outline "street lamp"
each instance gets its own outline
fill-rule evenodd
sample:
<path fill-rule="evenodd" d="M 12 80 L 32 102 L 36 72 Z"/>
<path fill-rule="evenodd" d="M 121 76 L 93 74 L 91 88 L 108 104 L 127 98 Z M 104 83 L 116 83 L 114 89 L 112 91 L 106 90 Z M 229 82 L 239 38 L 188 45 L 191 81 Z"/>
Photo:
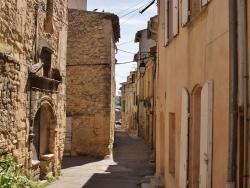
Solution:
<path fill-rule="evenodd" d="M 145 74 L 146 66 L 143 60 L 142 61 L 139 66 L 139 71 L 141 76 L 143 76 Z"/>

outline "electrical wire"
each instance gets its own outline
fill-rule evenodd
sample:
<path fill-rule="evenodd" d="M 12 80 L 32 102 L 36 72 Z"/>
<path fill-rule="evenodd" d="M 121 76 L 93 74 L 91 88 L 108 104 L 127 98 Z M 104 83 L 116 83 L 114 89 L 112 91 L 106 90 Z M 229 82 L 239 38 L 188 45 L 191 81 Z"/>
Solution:
<path fill-rule="evenodd" d="M 116 45 L 118 46 L 122 45 L 132 42 L 134 42 L 134 40 L 132 40 L 130 41 L 125 42 L 118 44 Z"/>
<path fill-rule="evenodd" d="M 125 24 L 125 23 L 133 17 L 138 14 L 137 12 L 134 14 L 126 20 L 119 25 L 121 26 Z"/>
<path fill-rule="evenodd" d="M 124 50 L 120 49 L 116 49 L 126 53 L 134 54 L 135 56 L 136 53 L 131 52 Z"/>
<path fill-rule="evenodd" d="M 137 10 L 139 10 L 144 7 L 148 6 L 151 2 L 149 2 L 136 9 L 125 14 L 121 16 L 118 17 L 121 18 L 126 16 L 136 11 L 137 11 L 138 11 L 138 13 L 140 12 Z"/>
<path fill-rule="evenodd" d="M 53 13 L 48 12 L 50 11 L 45 10 L 45 9 L 41 4 L 37 3 L 37 4 L 41 9 L 43 11 L 49 14 L 53 17 L 57 19 L 57 20 L 61 22 L 65 25 L 68 26 L 68 25 L 65 21 L 58 17 L 54 15 L 53 14 Z"/>
<path fill-rule="evenodd" d="M 116 14 L 118 14 L 118 15 L 132 8 L 145 1 L 146 0 L 143 0 L 138 3 L 133 5 L 128 8 L 127 8 L 124 10 Z"/>

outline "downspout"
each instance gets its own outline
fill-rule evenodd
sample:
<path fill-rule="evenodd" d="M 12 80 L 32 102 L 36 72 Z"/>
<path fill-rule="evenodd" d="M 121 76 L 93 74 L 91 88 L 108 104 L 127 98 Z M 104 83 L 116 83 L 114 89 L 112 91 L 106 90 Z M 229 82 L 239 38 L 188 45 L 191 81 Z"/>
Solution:
<path fill-rule="evenodd" d="M 236 169 L 237 147 L 237 132 L 238 110 L 237 98 L 238 90 L 238 62 L 237 35 L 237 1 L 235 0 L 229 0 L 229 55 L 229 134 L 228 157 L 228 175 L 227 179 L 226 188 L 235 188 L 236 186 L 236 174 L 237 170 Z"/>
<path fill-rule="evenodd" d="M 247 119 L 248 113 L 248 79 L 247 52 L 247 33 L 246 35 L 247 27 L 247 17 L 246 4 L 246 0 L 240 0 L 239 14 L 240 18 L 239 19 L 240 23 L 239 36 L 239 51 L 240 49 L 239 56 L 240 62 L 242 66 L 242 68 L 241 79 L 243 83 L 243 87 L 242 91 L 243 95 L 244 125 L 244 151 L 243 172 L 243 188 L 247 188 L 247 182 L 248 178 L 247 173 L 248 175 L 247 166 L 247 159 L 248 143 L 247 145 L 248 139 L 248 125 L 247 127 L 248 121 L 248 117 Z"/>

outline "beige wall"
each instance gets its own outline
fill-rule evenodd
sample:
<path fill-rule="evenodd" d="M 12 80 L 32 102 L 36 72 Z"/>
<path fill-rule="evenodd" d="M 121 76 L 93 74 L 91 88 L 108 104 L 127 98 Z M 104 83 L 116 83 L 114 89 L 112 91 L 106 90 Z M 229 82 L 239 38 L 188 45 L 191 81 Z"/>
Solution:
<path fill-rule="evenodd" d="M 0 14 L 0 53 L 1 51 L 0 60 L 0 91 L 1 95 L 0 106 L 0 155 L 10 154 L 14 157 L 18 165 L 23 166 L 23 170 L 28 176 L 32 176 L 36 179 L 43 178 L 47 173 L 59 175 L 61 167 L 61 163 L 64 139 L 66 113 L 65 108 L 65 91 L 66 61 L 65 57 L 66 51 L 67 25 L 67 2 L 63 0 L 56 0 L 53 2 L 57 5 L 57 9 L 60 13 L 60 21 L 54 21 L 53 17 L 48 19 L 48 14 L 40 7 L 36 18 L 36 2 L 23 0 L 17 1 L 1 1 L 0 4 L 1 9 Z M 51 168 L 47 171 L 43 169 L 47 164 L 41 164 L 35 167 L 33 159 L 35 154 L 32 149 L 33 145 L 33 137 L 37 137 L 38 133 L 34 135 L 35 117 L 40 108 L 49 106 L 48 116 L 53 120 L 49 126 L 50 130 L 44 135 L 48 134 L 49 151 L 52 156 Z M 43 68 L 29 75 L 32 65 L 42 61 L 40 57 L 35 60 L 34 56 L 36 49 L 36 42 L 38 42 L 37 50 L 38 56 L 41 54 L 38 48 L 44 46 L 38 41 L 39 37 L 44 39 L 51 48 L 53 52 L 51 58 L 50 74 L 47 79 L 43 74 Z M 46 1 L 41 1 L 43 7 L 47 8 Z M 38 156 L 38 164 L 42 161 L 42 157 Z M 53 71 L 57 71 L 57 76 L 53 75 Z M 54 15 L 53 5 L 51 11 Z M 35 24 L 36 20 L 38 25 L 37 29 Z M 53 85 L 53 88 L 48 85 Z"/>
<path fill-rule="evenodd" d="M 126 101 L 125 102 L 125 111 L 122 105 L 121 111 L 122 109 L 122 126 L 123 128 L 133 132 L 137 134 L 138 129 L 138 125 L 137 120 L 138 116 L 137 113 L 138 107 L 136 104 L 137 92 L 138 76 L 136 71 L 131 71 L 127 79 L 127 82 L 122 83 L 121 92 L 122 101 Z M 122 103 L 123 106 L 123 102 Z"/>
<path fill-rule="evenodd" d="M 225 187 L 227 172 L 228 128 L 228 80 L 229 70 L 228 66 L 229 62 L 228 36 L 228 8 L 228 2 L 225 0 L 214 0 L 210 2 L 198 16 L 183 27 L 180 26 L 181 20 L 181 3 L 179 3 L 179 33 L 165 48 L 164 41 L 164 27 L 161 26 L 164 24 L 164 5 L 163 1 L 159 1 L 159 6 L 158 49 L 159 59 L 158 57 L 157 97 L 157 123 L 156 127 L 157 141 L 157 176 L 161 175 L 166 187 L 178 187 L 179 177 L 180 143 L 181 107 L 181 90 L 184 86 L 191 94 L 196 85 L 202 86 L 209 80 L 214 80 L 213 121 L 213 141 L 212 183 L 212 187 Z M 169 149 L 169 134 L 168 130 L 169 124 L 169 113 L 175 113 L 175 122 L 176 128 L 175 143 L 175 176 L 169 173 L 169 158 L 168 153 Z M 164 138 L 160 137 L 162 131 L 161 124 L 165 124 L 165 146 L 162 148 L 162 142 Z M 165 156 L 163 160 L 160 155 L 164 153 Z M 161 168 L 164 168 L 164 172 L 162 172 Z M 160 151 L 164 148 L 164 152 Z"/>
<path fill-rule="evenodd" d="M 114 15 L 102 13 L 97 13 L 73 10 L 69 10 L 69 24 L 68 51 L 67 80 L 67 117 L 72 117 L 72 132 L 71 155 L 81 155 L 104 156 L 110 154 L 112 150 L 114 137 L 115 111 L 115 82 L 114 69 L 115 57 L 114 44 L 118 39 L 114 37 L 114 32 L 112 24 L 113 20 L 118 20 L 118 18 Z"/>

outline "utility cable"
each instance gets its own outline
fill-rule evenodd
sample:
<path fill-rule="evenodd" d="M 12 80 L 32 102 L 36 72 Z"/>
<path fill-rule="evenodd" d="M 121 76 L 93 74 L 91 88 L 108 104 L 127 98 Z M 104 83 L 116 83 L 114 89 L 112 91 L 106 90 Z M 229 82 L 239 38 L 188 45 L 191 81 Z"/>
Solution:
<path fill-rule="evenodd" d="M 61 22 L 65 25 L 68 26 L 68 25 L 65 21 L 58 17 L 54 15 L 53 14 L 53 13 L 48 12 L 50 11 L 45 10 L 45 9 L 41 4 L 37 3 L 37 7 L 38 5 L 41 9 L 43 11 L 49 14 L 53 17 L 57 19 L 57 20 Z"/>
<path fill-rule="evenodd" d="M 127 8 L 124 10 L 116 14 L 118 14 L 118 15 L 136 6 L 146 0 L 143 0 L 138 3 L 133 5 L 128 8 Z"/>
<path fill-rule="evenodd" d="M 124 14 L 124 15 L 118 17 L 120 18 L 124 17 L 134 12 L 139 10 L 144 7 L 148 6 L 151 2 L 149 2 L 140 7 L 134 10 L 129 12 L 129 13 Z M 139 13 L 139 12 L 138 11 L 138 13 Z"/>
<path fill-rule="evenodd" d="M 137 12 L 134 14 L 126 20 L 119 25 L 121 26 L 125 24 L 125 23 L 133 17 L 138 14 Z"/>
<path fill-rule="evenodd" d="M 130 52 L 125 50 L 119 49 L 117 50 L 119 50 L 126 53 L 134 54 L 135 55 L 137 53 Z"/>
<path fill-rule="evenodd" d="M 116 45 L 118 46 L 122 45 L 132 42 L 134 42 L 134 40 L 132 40 L 130 41 L 125 42 L 118 44 Z"/>

